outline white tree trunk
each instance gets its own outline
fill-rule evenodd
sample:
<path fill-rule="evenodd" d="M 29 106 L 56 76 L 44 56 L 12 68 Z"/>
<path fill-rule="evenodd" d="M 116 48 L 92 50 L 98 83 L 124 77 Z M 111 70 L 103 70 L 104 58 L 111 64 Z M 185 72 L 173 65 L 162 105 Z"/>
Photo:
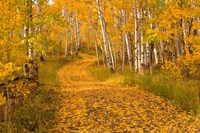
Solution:
<path fill-rule="evenodd" d="M 156 64 L 160 63 L 158 61 L 158 54 L 156 44 L 154 42 L 154 50 L 153 48 L 155 60 L 155 64 Z"/>
<path fill-rule="evenodd" d="M 143 44 L 142 43 L 141 50 L 141 64 L 145 65 L 145 53 L 146 55 L 145 48 L 146 46 Z M 143 32 L 141 32 L 141 44 L 143 41 L 143 37 L 144 39 L 143 35 L 144 37 Z"/>
<path fill-rule="evenodd" d="M 125 45 L 126 47 L 127 52 L 128 58 L 129 65 L 131 72 L 133 68 L 132 65 L 132 59 L 131 52 L 129 44 L 129 41 L 126 31 L 123 31 L 123 46 L 124 44 L 123 48 L 124 46 L 123 50 L 125 50 L 125 49 Z M 122 12 L 123 24 L 125 28 L 126 25 L 126 20 L 127 22 L 126 18 L 127 20 L 126 14 L 126 10 L 124 9 L 120 12 Z M 122 58 L 125 58 L 125 51 L 124 52 L 124 57 Z M 122 60 L 124 60 L 123 65 L 125 63 L 125 59 Z M 124 67 L 122 70 L 124 71 Z"/>
<path fill-rule="evenodd" d="M 135 46 L 135 72 L 136 72 L 140 71 L 138 70 L 139 66 L 138 61 L 139 60 L 138 55 L 139 40 L 139 34 L 138 36 L 139 28 L 138 20 L 137 13 L 137 5 L 136 0 L 133 0 L 134 12 L 134 22 L 135 26 L 134 31 L 135 36 L 134 40 Z"/>
<path fill-rule="evenodd" d="M 76 53 L 77 55 L 80 48 L 80 36 L 79 23 L 77 19 L 77 17 L 75 21 L 74 20 L 75 25 L 76 37 Z"/>
<path fill-rule="evenodd" d="M 149 56 L 149 43 L 146 43 L 146 45 L 145 50 L 146 48 L 145 52 L 146 50 L 145 59 L 145 65 L 148 66 L 149 66 L 149 61 L 150 63 Z"/>
<path fill-rule="evenodd" d="M 99 58 L 98 51 L 97 42 L 95 38 L 94 42 L 96 54 L 97 62 L 98 66 L 100 66 L 99 62 Z"/>
<path fill-rule="evenodd" d="M 70 53 L 72 57 L 73 55 L 73 30 L 71 28 L 70 35 L 70 40 L 71 48 Z"/>
<path fill-rule="evenodd" d="M 106 25 L 105 20 L 103 14 L 102 5 L 102 1 L 100 0 L 96 0 L 96 3 L 98 7 L 98 13 L 101 26 L 102 30 L 102 34 L 104 43 L 104 47 L 105 51 L 107 64 L 109 68 L 109 69 L 114 70 L 114 65 L 113 60 L 112 53 L 109 41 L 108 36 L 106 29 Z"/>
<path fill-rule="evenodd" d="M 185 54 L 185 48 L 184 50 L 185 46 L 186 44 L 187 46 L 186 37 L 186 25 L 185 20 L 186 19 L 182 18 L 182 23 L 183 37 L 183 43 L 184 43 L 182 47 L 182 53 Z"/>
<path fill-rule="evenodd" d="M 160 50 L 161 63 L 164 63 L 164 43 L 161 39 L 160 41 L 160 45 L 161 51 Z"/>
<path fill-rule="evenodd" d="M 101 43 L 100 45 L 102 53 L 102 57 L 104 68 L 106 67 L 105 58 L 104 53 L 104 49 Z"/>
<path fill-rule="evenodd" d="M 68 42 L 69 44 L 68 36 L 68 32 L 69 32 L 67 28 L 66 29 L 66 37 L 65 50 L 65 56 L 68 56 Z"/>
<path fill-rule="evenodd" d="M 154 44 L 153 49 L 153 51 L 155 59 L 155 64 L 158 64 L 158 54 L 156 44 L 154 42 L 153 46 Z M 149 19 L 152 19 L 153 18 L 151 13 L 149 8 Z M 153 24 L 151 22 L 150 26 L 152 30 L 154 29 Z"/>

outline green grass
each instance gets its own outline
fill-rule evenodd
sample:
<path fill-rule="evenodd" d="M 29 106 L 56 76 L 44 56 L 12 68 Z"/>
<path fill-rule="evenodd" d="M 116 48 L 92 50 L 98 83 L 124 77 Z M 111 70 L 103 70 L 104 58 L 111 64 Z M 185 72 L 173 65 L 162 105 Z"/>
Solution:
<path fill-rule="evenodd" d="M 72 61 L 77 59 L 78 58 L 73 59 L 69 57 L 70 58 L 58 57 L 51 57 L 49 58 L 45 61 L 40 63 L 39 68 L 39 82 L 42 83 L 53 83 L 58 84 L 57 73 L 60 68 L 66 64 Z"/>
<path fill-rule="evenodd" d="M 55 126 L 58 121 L 56 118 L 58 114 L 60 106 L 60 102 L 62 97 L 58 90 L 60 87 L 59 82 L 57 78 L 57 72 L 65 65 L 70 62 L 79 59 L 76 56 L 73 60 L 71 57 L 67 58 L 61 57 L 54 57 L 50 58 L 47 58 L 47 60 L 39 64 L 39 81 L 40 85 L 36 90 L 32 91 L 29 97 L 19 104 L 16 108 L 14 115 L 15 121 L 14 119 L 15 127 L 14 132 L 25 132 L 23 131 L 32 132 L 48 132 L 49 129 Z"/>
<path fill-rule="evenodd" d="M 84 53 L 90 55 L 96 56 L 96 54 L 94 46 L 90 46 L 89 49 L 87 46 L 83 46 L 81 49 L 81 53 Z M 99 51 L 99 53 L 100 53 L 100 52 Z"/>
<path fill-rule="evenodd" d="M 199 93 L 198 82 L 196 81 L 190 82 L 192 81 L 187 81 L 183 79 L 177 79 L 167 75 L 162 74 L 164 73 L 160 73 L 153 76 L 149 75 L 141 76 L 138 75 L 134 76 L 137 77 L 137 80 L 132 80 L 128 82 L 134 82 L 143 88 L 144 88 L 148 91 L 152 92 L 163 97 L 172 101 L 172 102 L 180 107 L 185 110 L 192 113 L 197 114 L 199 110 L 200 105 L 199 100 Z"/>
<path fill-rule="evenodd" d="M 200 81 L 194 80 L 188 80 L 181 78 L 176 78 L 163 71 L 155 72 L 157 73 L 153 76 L 152 76 L 147 73 L 143 75 L 139 75 L 135 74 L 134 73 L 129 71 L 125 71 L 124 73 L 118 71 L 112 74 L 109 70 L 102 67 L 92 66 L 90 69 L 89 73 L 97 79 L 111 83 L 118 83 L 127 85 L 132 86 L 139 86 L 139 88 L 149 91 L 155 94 L 163 97 L 166 99 L 171 100 L 174 104 L 191 113 L 198 115 L 200 115 Z"/>
<path fill-rule="evenodd" d="M 102 67 L 100 68 L 92 66 L 88 69 L 91 71 L 89 71 L 92 76 L 99 80 L 104 81 L 105 81 L 112 75 L 110 70 Z"/>

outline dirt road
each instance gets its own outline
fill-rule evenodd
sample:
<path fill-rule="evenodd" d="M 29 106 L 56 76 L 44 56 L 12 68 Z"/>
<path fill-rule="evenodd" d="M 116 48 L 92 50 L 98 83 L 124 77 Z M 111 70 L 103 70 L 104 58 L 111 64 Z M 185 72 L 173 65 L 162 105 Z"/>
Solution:
<path fill-rule="evenodd" d="M 88 66 L 95 62 L 95 57 L 83 54 L 81 53 L 82 59 L 67 65 L 60 70 L 58 74 L 59 79 L 62 87 L 61 91 L 63 95 L 62 106 L 61 111 L 60 109 L 59 124 L 50 132 L 67 133 L 121 133 L 156 132 L 162 132 L 177 133 L 181 132 L 196 133 L 200 133 L 200 122 L 196 119 L 182 111 L 178 109 L 169 102 L 166 101 L 159 97 L 152 94 L 136 88 L 127 87 L 119 85 L 112 85 L 107 83 L 103 83 L 91 77 L 87 72 Z"/>

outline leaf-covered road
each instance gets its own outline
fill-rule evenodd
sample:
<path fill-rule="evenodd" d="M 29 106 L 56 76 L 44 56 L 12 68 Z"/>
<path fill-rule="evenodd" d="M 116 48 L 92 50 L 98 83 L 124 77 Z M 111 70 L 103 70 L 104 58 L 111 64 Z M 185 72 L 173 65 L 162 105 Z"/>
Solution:
<path fill-rule="evenodd" d="M 50 132 L 67 133 L 77 133 L 81 132 L 86 133 L 121 133 L 156 132 L 162 132 L 177 133 L 182 132 L 187 133 L 200 133 L 200 121 L 173 106 L 171 103 L 166 101 L 161 98 L 150 93 L 144 91 L 137 88 L 127 87 L 119 85 L 112 85 L 107 83 L 103 83 L 94 79 L 87 74 L 87 67 L 95 61 L 95 57 L 83 54 L 82 55 L 82 59 L 65 66 L 58 74 L 62 87 L 61 91 L 63 95 L 62 106 L 61 111 L 60 109 L 59 124 Z"/>

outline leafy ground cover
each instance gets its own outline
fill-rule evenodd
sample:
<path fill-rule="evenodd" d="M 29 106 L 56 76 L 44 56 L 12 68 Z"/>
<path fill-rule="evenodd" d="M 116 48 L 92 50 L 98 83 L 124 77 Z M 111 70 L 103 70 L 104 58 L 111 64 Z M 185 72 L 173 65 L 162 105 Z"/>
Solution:
<path fill-rule="evenodd" d="M 132 132 L 200 132 L 200 123 L 199 119 L 178 108 L 172 104 L 161 97 L 145 91 L 137 87 L 131 87 L 109 82 L 104 82 L 96 79 L 92 77 L 88 73 L 88 69 L 92 69 L 88 66 L 91 66 L 95 61 L 95 57 L 81 53 L 82 59 L 76 62 L 71 63 L 62 68 L 58 73 L 58 75 L 61 85 L 60 93 L 62 93 L 61 106 L 58 117 L 57 116 L 58 123 L 55 127 L 50 130 L 50 132 L 70 132 L 74 133 L 79 132 L 125 132 L 129 133 Z"/>
<path fill-rule="evenodd" d="M 56 125 L 57 121 L 56 116 L 58 115 L 58 111 L 60 107 L 61 94 L 58 90 L 60 87 L 59 81 L 57 75 L 58 70 L 62 68 L 63 66 L 72 61 L 76 59 L 60 57 L 48 57 L 46 61 L 42 62 L 39 66 L 39 81 L 40 85 L 39 86 L 36 90 L 32 91 L 29 97 L 16 106 L 15 112 L 13 117 L 14 119 L 14 127 L 13 132 L 48 132 L 48 129 L 51 128 Z"/>
<path fill-rule="evenodd" d="M 108 69 L 94 65 L 90 67 L 89 72 L 93 77 L 99 80 L 104 81 L 110 83 L 116 83 L 131 86 L 135 86 L 139 87 L 144 90 L 151 92 L 152 92 L 157 95 L 161 96 L 166 99 L 169 100 L 177 106 L 178 106 L 190 113 L 194 113 L 198 118 L 200 114 L 200 97 L 199 99 L 200 91 L 200 81 L 196 80 L 189 80 L 181 78 L 179 79 L 176 78 L 163 71 L 156 72 L 153 77 L 149 74 L 141 75 L 134 74 L 133 72 L 129 71 L 125 71 L 124 73 L 117 71 L 115 73 L 111 73 Z"/>

